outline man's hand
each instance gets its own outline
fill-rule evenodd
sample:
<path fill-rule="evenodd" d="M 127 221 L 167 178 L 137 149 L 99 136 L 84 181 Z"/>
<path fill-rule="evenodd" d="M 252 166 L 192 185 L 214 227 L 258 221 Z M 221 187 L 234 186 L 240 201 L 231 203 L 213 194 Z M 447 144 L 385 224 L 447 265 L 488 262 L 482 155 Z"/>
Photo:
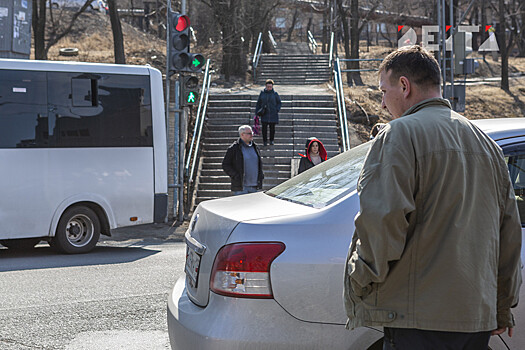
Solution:
<path fill-rule="evenodd" d="M 507 327 L 501 327 L 503 328 L 499 328 L 493 331 L 492 330 L 491 336 L 503 334 L 507 329 Z M 513 333 L 513 328 L 509 327 L 508 330 L 508 336 L 511 337 L 512 337 Z"/>

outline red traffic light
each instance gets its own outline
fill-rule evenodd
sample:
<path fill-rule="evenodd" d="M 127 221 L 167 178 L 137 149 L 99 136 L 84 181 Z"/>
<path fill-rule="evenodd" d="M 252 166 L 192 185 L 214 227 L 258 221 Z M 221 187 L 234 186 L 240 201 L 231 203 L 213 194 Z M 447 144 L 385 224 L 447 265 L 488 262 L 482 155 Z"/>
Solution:
<path fill-rule="evenodd" d="M 175 30 L 176 30 L 179 32 L 181 32 L 188 28 L 190 25 L 190 21 L 189 17 L 185 15 L 182 15 L 177 18 L 176 23 L 174 23 Z"/>

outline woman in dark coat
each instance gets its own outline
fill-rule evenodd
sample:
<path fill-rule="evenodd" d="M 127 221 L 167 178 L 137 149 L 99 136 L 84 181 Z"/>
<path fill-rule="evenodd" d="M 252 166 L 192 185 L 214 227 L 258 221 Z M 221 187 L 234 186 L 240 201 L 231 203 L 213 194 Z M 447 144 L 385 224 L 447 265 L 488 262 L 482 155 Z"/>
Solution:
<path fill-rule="evenodd" d="M 270 145 L 274 145 L 275 126 L 279 121 L 278 113 L 281 108 L 281 100 L 278 94 L 273 88 L 274 82 L 269 78 L 266 82 L 266 87 L 260 94 L 256 106 L 256 114 L 261 116 L 263 142 L 264 146 L 267 146 L 267 133 L 268 125 L 270 128 Z"/>
<path fill-rule="evenodd" d="M 327 159 L 327 154 L 326 150 L 320 140 L 314 137 L 307 139 L 305 147 L 306 149 L 306 155 L 299 154 L 301 155 L 301 157 L 299 165 L 298 174 L 302 173 L 306 170 L 311 168 L 318 164 L 319 164 Z"/>

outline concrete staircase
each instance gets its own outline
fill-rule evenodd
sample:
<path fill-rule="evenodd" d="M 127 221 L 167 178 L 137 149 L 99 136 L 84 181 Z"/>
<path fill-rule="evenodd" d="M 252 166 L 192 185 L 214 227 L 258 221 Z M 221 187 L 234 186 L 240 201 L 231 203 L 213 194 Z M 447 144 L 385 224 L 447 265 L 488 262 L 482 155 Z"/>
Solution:
<path fill-rule="evenodd" d="M 256 83 L 263 85 L 267 79 L 272 79 L 278 85 L 318 85 L 328 82 L 330 79 L 331 70 L 329 66 L 329 54 L 315 55 L 311 54 L 309 47 L 306 43 L 288 42 L 279 42 L 275 50 L 277 54 L 265 54 L 261 55 L 256 72 Z"/>
<path fill-rule="evenodd" d="M 263 183 L 263 190 L 271 188 L 290 178 L 291 164 L 292 158 L 299 158 L 298 153 L 304 153 L 304 145 L 307 138 L 314 136 L 320 139 L 324 144 L 330 158 L 340 153 L 338 141 L 338 133 L 335 102 L 333 95 L 281 95 L 282 107 L 279 114 L 280 122 L 276 126 L 275 145 L 262 147 L 262 136 L 255 136 L 254 140 L 260 146 L 265 177 Z M 238 127 L 244 124 L 253 125 L 253 118 L 258 95 L 218 95 L 210 95 L 202 147 L 201 164 L 195 191 L 196 195 L 195 204 L 210 199 L 231 196 L 230 179 L 223 171 L 221 164 L 227 149 L 238 136 Z"/>
<path fill-rule="evenodd" d="M 291 42 L 278 42 L 276 47 L 275 50 L 278 55 L 311 55 L 311 51 L 307 43 Z"/>
<path fill-rule="evenodd" d="M 304 54 L 293 55 L 287 54 L 280 55 L 270 54 L 263 54 L 260 59 L 257 69 L 256 82 L 262 86 L 267 79 L 273 79 L 276 85 L 316 85 L 325 83 L 329 81 L 331 70 L 329 66 L 329 54 L 320 55 Z"/>

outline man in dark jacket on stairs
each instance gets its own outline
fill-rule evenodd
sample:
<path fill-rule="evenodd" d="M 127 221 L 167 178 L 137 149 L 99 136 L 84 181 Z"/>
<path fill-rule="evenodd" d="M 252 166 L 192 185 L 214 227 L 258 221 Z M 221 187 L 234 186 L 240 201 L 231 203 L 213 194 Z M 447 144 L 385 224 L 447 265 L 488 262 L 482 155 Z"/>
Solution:
<path fill-rule="evenodd" d="M 262 189 L 262 181 L 264 177 L 263 173 L 261 156 L 258 147 L 253 141 L 253 133 L 250 125 L 243 125 L 239 127 L 239 134 L 240 138 L 231 145 L 228 149 L 222 163 L 222 168 L 231 177 L 231 188 L 233 195 L 237 195 L 256 192 L 257 190 Z"/>

